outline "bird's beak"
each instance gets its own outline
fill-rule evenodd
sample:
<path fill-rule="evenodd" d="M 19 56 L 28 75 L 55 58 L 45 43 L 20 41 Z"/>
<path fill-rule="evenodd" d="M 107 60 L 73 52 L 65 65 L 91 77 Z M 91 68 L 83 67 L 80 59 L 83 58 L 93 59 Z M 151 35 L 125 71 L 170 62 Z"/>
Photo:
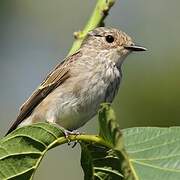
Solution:
<path fill-rule="evenodd" d="M 143 47 L 136 45 L 125 45 L 124 48 L 131 51 L 145 51 L 148 50 L 144 47 Z"/>

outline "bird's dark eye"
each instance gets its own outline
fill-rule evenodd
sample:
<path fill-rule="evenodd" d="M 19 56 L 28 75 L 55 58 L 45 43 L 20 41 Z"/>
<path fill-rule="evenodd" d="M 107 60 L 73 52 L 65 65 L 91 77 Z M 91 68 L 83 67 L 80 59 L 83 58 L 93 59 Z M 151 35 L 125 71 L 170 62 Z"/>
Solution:
<path fill-rule="evenodd" d="M 114 37 L 112 35 L 108 35 L 105 37 L 107 42 L 110 43 L 114 42 Z"/>

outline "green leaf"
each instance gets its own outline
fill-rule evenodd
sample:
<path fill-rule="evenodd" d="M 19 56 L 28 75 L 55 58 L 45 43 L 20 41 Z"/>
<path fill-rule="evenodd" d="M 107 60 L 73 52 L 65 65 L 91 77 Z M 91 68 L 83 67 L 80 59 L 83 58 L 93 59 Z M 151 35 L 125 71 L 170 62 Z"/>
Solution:
<path fill-rule="evenodd" d="M 44 123 L 40 123 L 20 128 L 16 130 L 7 136 L 0 140 L 0 179 L 2 180 L 6 179 L 11 180 L 26 180 L 31 179 L 41 160 L 44 155 L 47 151 L 48 150 L 54 146 L 56 146 L 57 139 L 61 137 L 64 137 L 62 130 L 54 126 Z"/>
<path fill-rule="evenodd" d="M 121 131 L 118 123 L 117 122 L 114 111 L 109 103 L 105 103 L 101 104 L 101 107 L 98 114 L 99 124 L 99 130 L 100 128 L 99 135 L 114 148 L 118 150 L 122 150 L 124 145 L 123 144 L 123 140 Z"/>
<path fill-rule="evenodd" d="M 113 112 L 109 105 L 105 104 L 99 112 L 100 118 L 100 122 L 101 136 L 89 135 L 70 135 L 69 140 L 73 141 L 78 140 L 80 141 L 82 149 L 81 163 L 85 174 L 85 180 L 95 179 L 108 180 L 117 180 L 121 179 L 132 180 L 151 180 L 155 179 L 172 180 L 180 180 L 180 127 L 164 128 L 131 128 L 120 131 L 115 119 Z M 0 140 L 0 180 L 25 180 L 32 179 L 34 174 L 46 152 L 52 148 L 65 143 L 68 141 L 64 136 L 64 134 L 62 130 L 55 126 L 47 123 L 40 123 L 20 128 Z M 122 141 L 122 137 L 121 133 L 122 131 L 124 143 Z"/>
<path fill-rule="evenodd" d="M 180 127 L 162 128 L 149 127 L 145 128 L 131 128 L 122 130 L 123 137 L 124 143 L 122 141 L 122 137 L 118 126 L 115 120 L 114 113 L 109 104 L 104 104 L 99 112 L 100 130 L 100 136 L 105 140 L 104 146 L 107 142 L 106 149 L 99 144 L 98 145 L 93 143 L 87 144 L 82 143 L 82 151 L 81 162 L 85 175 L 85 180 L 94 179 L 98 178 L 101 179 L 109 179 L 122 178 L 119 176 L 113 176 L 113 173 L 117 172 L 123 175 L 124 179 L 145 180 L 159 179 L 168 180 L 180 180 Z M 108 163 L 105 162 L 109 152 L 113 152 L 115 156 L 110 158 Z M 117 161 L 113 162 L 115 158 Z M 83 163 L 83 161 L 87 162 L 89 163 Z M 101 169 L 103 168 L 103 174 Z"/>
<path fill-rule="evenodd" d="M 113 150 L 106 147 L 104 147 L 98 144 L 84 143 L 85 142 L 81 143 L 82 152 L 81 155 L 81 164 L 84 171 L 84 179 L 87 180 L 97 179 L 104 180 L 106 179 L 111 180 L 109 179 L 115 180 L 119 180 L 123 179 L 122 171 L 120 167 L 122 159 L 121 160 Z"/>
<path fill-rule="evenodd" d="M 100 132 L 99 134 L 101 138 L 105 141 L 106 147 L 101 144 L 95 143 L 89 143 L 81 142 L 81 147 L 82 151 L 81 156 L 81 164 L 84 171 L 84 179 L 87 180 L 97 179 L 108 180 L 116 180 L 125 179 L 129 180 L 132 179 L 136 179 L 131 171 L 128 161 L 126 151 L 125 153 L 122 135 L 121 131 L 117 122 L 116 123 L 115 115 L 113 110 L 108 103 L 106 103 L 101 105 L 101 109 L 99 111 L 99 122 Z"/>
<path fill-rule="evenodd" d="M 157 180 L 161 179 L 166 180 L 180 180 L 180 127 L 161 128 L 151 127 L 142 128 L 132 128 L 123 130 L 123 133 L 125 141 L 125 147 L 129 157 L 129 163 L 136 175 L 137 179 L 144 180 Z"/>

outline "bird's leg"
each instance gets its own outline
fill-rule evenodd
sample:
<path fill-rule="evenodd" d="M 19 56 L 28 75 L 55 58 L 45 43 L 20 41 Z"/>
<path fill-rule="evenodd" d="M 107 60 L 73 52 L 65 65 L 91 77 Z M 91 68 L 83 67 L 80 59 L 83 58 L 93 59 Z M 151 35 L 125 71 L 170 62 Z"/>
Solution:
<path fill-rule="evenodd" d="M 70 131 L 65 129 L 64 132 L 65 136 L 68 140 L 68 145 L 71 145 L 71 141 L 70 140 L 68 137 L 70 135 L 75 135 L 75 137 L 81 134 L 80 132 L 76 130 Z M 74 148 L 78 142 L 78 140 L 75 140 L 73 146 L 72 144 L 72 148 Z"/>

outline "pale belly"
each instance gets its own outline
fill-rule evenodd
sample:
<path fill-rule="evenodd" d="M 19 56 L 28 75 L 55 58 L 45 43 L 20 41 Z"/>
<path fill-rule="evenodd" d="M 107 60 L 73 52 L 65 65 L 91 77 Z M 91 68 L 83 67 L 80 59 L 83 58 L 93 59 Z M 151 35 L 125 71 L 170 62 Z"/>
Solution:
<path fill-rule="evenodd" d="M 95 116 L 99 108 L 100 104 L 104 102 L 105 100 L 105 91 L 100 90 L 93 93 L 94 92 L 89 92 L 78 97 L 75 96 L 70 93 L 63 93 L 62 95 L 62 91 L 59 87 L 59 89 L 55 90 L 52 94 L 36 107 L 32 114 L 19 125 L 20 126 L 28 125 L 34 123 L 44 120 L 51 123 L 55 123 L 64 128 L 68 130 L 73 130 L 77 129 L 82 126 L 94 116 Z M 61 92 L 56 92 L 59 91 Z"/>
<path fill-rule="evenodd" d="M 62 89 L 60 89 L 60 88 L 53 92 L 51 99 L 55 99 L 47 106 L 49 106 L 49 110 L 45 113 L 46 115 L 45 119 L 50 122 L 54 122 L 68 130 L 73 130 L 77 129 L 82 126 L 94 116 L 97 114 L 99 108 L 101 103 L 105 102 L 106 91 L 107 87 L 102 83 L 101 85 L 87 89 L 83 89 L 85 90 L 80 92 L 76 95 L 72 93 L 63 93 L 62 95 Z M 58 93 L 58 98 L 57 96 Z"/>

